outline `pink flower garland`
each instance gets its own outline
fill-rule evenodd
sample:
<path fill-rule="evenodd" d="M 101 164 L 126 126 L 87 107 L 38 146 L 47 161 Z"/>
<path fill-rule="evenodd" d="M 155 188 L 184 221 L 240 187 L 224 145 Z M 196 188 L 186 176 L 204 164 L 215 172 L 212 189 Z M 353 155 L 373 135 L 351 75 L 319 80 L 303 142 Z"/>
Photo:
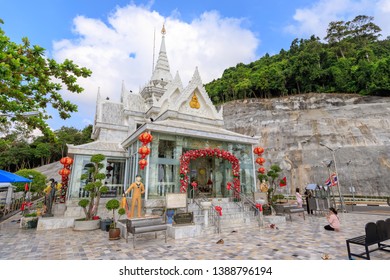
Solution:
<path fill-rule="evenodd" d="M 216 157 L 228 160 L 232 163 L 233 181 L 233 187 L 239 194 L 240 190 L 240 181 L 239 177 L 240 171 L 240 166 L 239 161 L 234 155 L 229 152 L 215 148 L 214 149 L 210 148 L 204 148 L 206 149 L 191 150 L 183 154 L 180 159 L 180 192 L 185 193 L 187 190 L 187 186 L 189 181 L 188 179 L 189 167 L 190 161 L 195 159 L 199 157 Z M 231 186 L 231 184 L 228 183 L 228 186 Z"/>

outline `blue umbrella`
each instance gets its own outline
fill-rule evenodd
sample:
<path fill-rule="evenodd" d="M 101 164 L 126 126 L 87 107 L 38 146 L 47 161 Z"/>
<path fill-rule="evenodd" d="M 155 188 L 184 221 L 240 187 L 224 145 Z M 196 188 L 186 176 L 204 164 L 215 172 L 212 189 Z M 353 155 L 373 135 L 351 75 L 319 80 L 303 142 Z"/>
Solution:
<path fill-rule="evenodd" d="M 21 183 L 32 182 L 32 180 L 31 180 L 15 174 L 2 170 L 0 170 L 0 183 Z"/>

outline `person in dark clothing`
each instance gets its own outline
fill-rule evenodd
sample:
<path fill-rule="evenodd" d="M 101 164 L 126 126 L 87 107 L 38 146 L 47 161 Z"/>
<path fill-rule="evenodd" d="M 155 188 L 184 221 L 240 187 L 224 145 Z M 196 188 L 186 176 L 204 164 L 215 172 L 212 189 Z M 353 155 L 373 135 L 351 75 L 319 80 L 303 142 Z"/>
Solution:
<path fill-rule="evenodd" d="M 305 190 L 305 194 L 304 192 L 305 196 L 306 204 L 308 214 L 313 214 L 313 210 L 311 208 L 310 210 L 309 204 L 309 200 L 312 196 L 312 192 L 309 190 Z"/>

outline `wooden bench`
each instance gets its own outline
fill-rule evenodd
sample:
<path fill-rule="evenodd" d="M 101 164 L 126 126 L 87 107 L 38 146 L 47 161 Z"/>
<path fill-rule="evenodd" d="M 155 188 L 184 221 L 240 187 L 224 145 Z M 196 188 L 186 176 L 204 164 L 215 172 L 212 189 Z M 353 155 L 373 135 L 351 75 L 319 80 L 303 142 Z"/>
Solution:
<path fill-rule="evenodd" d="M 291 214 L 299 213 L 303 213 L 303 217 L 305 221 L 305 212 L 304 208 L 299 208 L 295 205 L 287 204 L 285 205 L 281 204 L 277 204 L 273 206 L 277 215 L 288 215 L 290 219 L 290 221 L 292 221 L 292 217 Z"/>
<path fill-rule="evenodd" d="M 390 252 L 388 248 L 390 245 L 382 242 L 390 240 L 390 218 L 385 221 L 381 220 L 377 221 L 376 223 L 372 222 L 367 223 L 365 227 L 365 235 L 360 236 L 346 240 L 347 249 L 348 253 L 348 258 L 352 260 L 352 255 L 353 256 L 365 259 L 370 260 L 370 253 L 379 250 L 383 251 Z M 364 252 L 359 254 L 355 253 L 351 253 L 350 244 L 354 244 L 364 246 L 365 250 Z M 368 248 L 373 245 L 378 245 L 373 249 Z"/>
<path fill-rule="evenodd" d="M 300 207 L 299 208 L 297 207 L 288 207 L 290 208 L 285 208 L 285 212 L 288 216 L 289 215 L 290 220 L 292 223 L 292 218 L 291 214 L 297 214 L 302 213 L 303 214 L 303 218 L 305 221 L 305 212 L 304 208 Z"/>
<path fill-rule="evenodd" d="M 167 224 L 166 224 L 161 216 L 154 216 L 156 217 L 137 218 L 127 219 L 126 225 L 127 229 L 126 238 L 126 242 L 128 242 L 128 236 L 130 232 L 133 236 L 133 247 L 135 250 L 135 239 L 138 234 L 150 233 L 154 232 L 155 234 L 155 238 L 157 238 L 157 232 L 162 231 L 164 232 L 165 236 L 165 244 L 167 241 Z"/>

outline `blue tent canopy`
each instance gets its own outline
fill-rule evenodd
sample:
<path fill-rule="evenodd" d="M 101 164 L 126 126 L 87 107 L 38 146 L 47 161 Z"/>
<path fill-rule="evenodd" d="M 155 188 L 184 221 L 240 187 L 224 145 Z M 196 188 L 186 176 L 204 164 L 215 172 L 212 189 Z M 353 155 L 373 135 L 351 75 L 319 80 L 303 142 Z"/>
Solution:
<path fill-rule="evenodd" d="M 2 170 L 0 170 L 0 183 L 19 183 L 32 182 L 32 180 L 31 180 L 15 174 Z"/>
<path fill-rule="evenodd" d="M 317 188 L 317 184 L 308 184 L 306 187 L 307 190 L 316 190 Z"/>

